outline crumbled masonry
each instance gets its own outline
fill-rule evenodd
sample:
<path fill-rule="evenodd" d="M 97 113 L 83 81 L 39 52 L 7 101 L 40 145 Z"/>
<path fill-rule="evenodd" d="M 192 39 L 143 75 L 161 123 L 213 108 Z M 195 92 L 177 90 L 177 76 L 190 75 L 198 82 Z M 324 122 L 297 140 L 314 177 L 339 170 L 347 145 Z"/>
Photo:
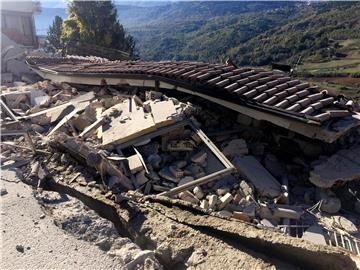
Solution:
<path fill-rule="evenodd" d="M 345 101 L 318 91 L 312 86 L 277 72 L 252 69 L 236 69 L 229 66 L 187 62 L 113 62 L 100 59 L 64 58 L 54 59 L 30 58 L 29 63 L 48 79 L 45 69 L 57 71 L 56 76 L 76 76 L 80 73 L 94 74 L 95 80 L 85 79 L 86 83 L 43 80 L 33 84 L 15 83 L 1 88 L 1 160 L 3 169 L 13 167 L 22 173 L 22 181 L 35 187 L 65 192 L 77 197 L 116 224 L 119 231 L 146 250 L 129 263 L 129 268 L 156 260 L 165 267 L 197 265 L 206 268 L 216 267 L 216 252 L 243 252 L 230 240 L 262 254 L 273 248 L 283 259 L 300 253 L 299 261 L 302 266 L 328 269 L 330 264 L 347 265 L 348 269 L 355 269 L 355 260 L 351 256 L 360 256 L 360 209 L 359 164 L 360 134 L 357 103 L 348 108 Z M 103 72 L 105 78 L 110 72 L 115 73 L 114 78 L 129 81 L 131 76 L 167 76 L 173 80 L 191 83 L 193 87 L 202 87 L 211 93 L 215 88 L 237 92 L 236 103 L 251 107 L 251 111 L 243 113 L 218 103 L 211 103 L 191 93 L 178 93 L 147 85 L 110 85 L 108 79 L 99 86 L 95 77 Z M 325 130 L 330 126 L 339 127 L 346 122 L 350 124 L 340 132 L 320 133 L 323 137 L 315 138 L 299 132 L 293 133 L 292 127 Z M 273 111 L 264 113 L 292 123 L 288 128 L 251 116 L 271 107 Z M 329 260 L 315 260 L 315 255 L 324 256 Z M 256 108 L 246 103 L 257 101 Z M 231 260 L 221 265 L 229 267 Z M 283 111 L 292 112 L 290 118 Z M 292 261 L 284 259 L 285 266 Z M 324 139 L 329 133 L 331 140 Z"/>

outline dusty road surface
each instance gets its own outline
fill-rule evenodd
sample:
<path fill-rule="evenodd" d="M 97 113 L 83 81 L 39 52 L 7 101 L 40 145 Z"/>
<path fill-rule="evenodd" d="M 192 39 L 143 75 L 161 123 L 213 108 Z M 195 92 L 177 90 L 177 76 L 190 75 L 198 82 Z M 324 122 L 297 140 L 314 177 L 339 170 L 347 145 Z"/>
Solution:
<path fill-rule="evenodd" d="M 33 195 L 33 191 L 30 187 L 19 181 L 13 171 L 1 171 L 1 188 L 8 193 L 1 196 L 1 234 L 2 240 L 0 269 L 122 269 L 123 264 L 119 258 L 110 256 L 96 246 L 90 243 L 68 235 L 61 229 L 55 225 L 52 219 L 45 215 L 40 205 Z"/>

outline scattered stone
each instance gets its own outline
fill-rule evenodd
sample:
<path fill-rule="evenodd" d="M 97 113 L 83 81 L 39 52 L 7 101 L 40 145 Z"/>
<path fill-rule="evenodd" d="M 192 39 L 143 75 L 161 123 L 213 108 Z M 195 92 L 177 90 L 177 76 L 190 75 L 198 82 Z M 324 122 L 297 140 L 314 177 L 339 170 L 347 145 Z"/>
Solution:
<path fill-rule="evenodd" d="M 182 177 L 178 184 L 178 186 L 180 186 L 190 182 L 194 181 L 194 178 L 190 176 L 187 176 L 183 178 Z"/>
<path fill-rule="evenodd" d="M 232 213 L 226 210 L 222 210 L 218 212 L 219 215 L 226 218 L 230 218 L 234 215 Z"/>
<path fill-rule="evenodd" d="M 194 196 L 190 191 L 186 191 L 182 192 L 178 194 L 179 198 L 185 201 L 187 201 L 194 204 L 198 204 L 199 203 L 199 199 Z"/>
<path fill-rule="evenodd" d="M 204 193 L 200 186 L 196 186 L 193 191 L 194 195 L 200 200 L 204 197 Z"/>
<path fill-rule="evenodd" d="M 247 155 L 248 153 L 248 149 L 245 140 L 241 139 L 236 139 L 231 141 L 223 148 L 223 150 L 222 151 L 224 155 L 230 158 L 231 158 L 237 155 Z"/>
<path fill-rule="evenodd" d="M 47 216 L 45 214 L 41 214 L 43 215 L 39 215 L 41 216 L 38 218 L 43 219 Z"/>
<path fill-rule="evenodd" d="M 202 208 L 206 210 L 210 209 L 209 208 L 209 202 L 205 199 L 201 201 L 200 206 Z"/>
<path fill-rule="evenodd" d="M 348 219 L 342 216 L 332 216 L 333 222 L 333 226 L 337 228 L 341 229 L 349 233 L 350 234 L 356 234 L 358 233 L 358 229 L 354 223 Z"/>
<path fill-rule="evenodd" d="M 19 252 L 24 253 L 24 247 L 21 245 L 16 245 L 16 250 Z"/>
<path fill-rule="evenodd" d="M 7 191 L 6 189 L 7 188 L 1 188 L 0 192 L 0 196 L 3 196 L 9 193 Z"/>
<path fill-rule="evenodd" d="M 97 245 L 101 250 L 105 251 L 105 252 L 110 250 L 111 249 L 111 245 L 112 245 L 110 241 L 108 239 L 104 238 L 105 239 L 102 239 L 95 243 L 95 245 Z"/>
<path fill-rule="evenodd" d="M 325 212 L 332 214 L 334 214 L 338 212 L 341 208 L 341 203 L 340 199 L 336 197 L 334 193 L 329 190 L 318 190 L 316 197 L 318 201 L 322 200 L 320 209 Z"/>
<path fill-rule="evenodd" d="M 226 206 L 233 200 L 233 196 L 229 193 L 226 194 L 220 198 L 220 202 L 219 209 L 222 210 Z"/>
<path fill-rule="evenodd" d="M 180 181 L 179 179 L 172 174 L 168 167 L 166 167 L 164 168 L 159 171 L 159 175 L 163 178 L 172 182 L 177 183 Z"/>
<path fill-rule="evenodd" d="M 202 151 L 196 154 L 191 157 L 191 161 L 202 166 L 203 168 L 206 161 L 207 157 L 207 153 L 204 151 Z"/>
<path fill-rule="evenodd" d="M 216 195 L 210 195 L 208 200 L 209 202 L 209 209 L 215 210 L 217 204 L 218 198 Z"/>

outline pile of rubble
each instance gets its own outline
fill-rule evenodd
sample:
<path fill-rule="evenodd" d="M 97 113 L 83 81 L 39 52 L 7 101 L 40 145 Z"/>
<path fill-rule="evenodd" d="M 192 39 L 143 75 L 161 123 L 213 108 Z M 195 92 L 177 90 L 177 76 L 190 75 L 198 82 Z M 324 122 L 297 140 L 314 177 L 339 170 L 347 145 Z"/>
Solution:
<path fill-rule="evenodd" d="M 32 85 L 16 82 L 11 86 L 2 88 L 1 98 L 2 114 L 1 168 L 14 167 L 22 168 L 23 181 L 41 187 L 48 178 L 71 185 L 76 183 L 94 192 L 104 194 L 119 204 L 124 197 L 142 198 L 165 196 L 190 203 L 193 208 L 209 214 L 256 224 L 259 228 L 267 227 L 320 244 L 341 246 L 359 255 L 358 233 L 360 206 L 359 188 L 354 181 L 360 179 L 360 164 L 357 157 L 360 153 L 360 129 L 354 131 L 339 145 L 327 145 L 328 150 L 323 151 L 324 146 L 295 136 L 284 135 L 283 130 L 277 130 L 242 115 L 205 105 L 192 105 L 187 97 L 176 99 L 152 90 L 141 92 L 129 89 L 104 86 L 75 86 L 64 83 L 55 83 L 48 81 L 40 81 Z M 329 156 L 320 156 L 330 149 L 335 149 Z M 300 148 L 294 148 L 294 141 Z"/>

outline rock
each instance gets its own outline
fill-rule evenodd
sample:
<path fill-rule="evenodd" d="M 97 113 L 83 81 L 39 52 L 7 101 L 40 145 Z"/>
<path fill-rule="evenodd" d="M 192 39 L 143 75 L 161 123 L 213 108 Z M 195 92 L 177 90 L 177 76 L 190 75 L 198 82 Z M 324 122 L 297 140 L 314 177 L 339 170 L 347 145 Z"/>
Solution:
<path fill-rule="evenodd" d="M 341 203 L 340 199 L 336 197 L 334 193 L 329 190 L 325 191 L 326 190 L 318 190 L 317 196 L 317 200 L 322 200 L 321 206 L 320 209 L 325 212 L 332 214 L 334 214 L 338 212 L 341 208 Z"/>
<path fill-rule="evenodd" d="M 189 258 L 186 263 L 187 267 L 192 268 L 190 267 L 195 267 L 196 269 L 196 266 L 204 262 L 206 258 L 207 254 L 207 252 L 203 249 L 196 249 Z"/>
<path fill-rule="evenodd" d="M 9 193 L 7 191 L 6 189 L 7 188 L 1 188 L 0 192 L 0 196 L 3 196 Z"/>
<path fill-rule="evenodd" d="M 202 151 L 196 154 L 191 157 L 191 161 L 204 167 L 203 164 L 205 164 L 207 157 L 207 153 L 204 151 Z"/>
<path fill-rule="evenodd" d="M 193 190 L 194 195 L 200 200 L 204 197 L 204 193 L 200 186 L 196 186 Z"/>
<path fill-rule="evenodd" d="M 168 167 L 166 167 L 164 168 L 159 171 L 159 175 L 163 178 L 172 182 L 177 183 L 180 181 L 180 180 L 171 173 Z"/>
<path fill-rule="evenodd" d="M 245 197 L 249 195 L 253 196 L 253 188 L 244 180 L 242 180 L 239 185 L 239 190 L 243 195 L 243 197 Z"/>
<path fill-rule="evenodd" d="M 187 176 L 183 178 L 182 177 L 178 184 L 178 186 L 180 186 L 190 182 L 194 181 L 194 178 L 190 176 Z"/>
<path fill-rule="evenodd" d="M 172 174 L 174 176 L 177 178 L 180 178 L 184 176 L 184 172 L 182 170 L 175 166 L 169 166 L 169 170 Z"/>
<path fill-rule="evenodd" d="M 198 199 L 189 191 L 186 191 L 182 192 L 178 194 L 179 198 L 185 201 L 187 201 L 194 204 L 198 204 L 199 203 L 199 199 Z"/>
<path fill-rule="evenodd" d="M 105 251 L 109 251 L 111 248 L 112 244 L 108 239 L 104 238 L 105 239 L 102 239 L 95 243 L 95 245 L 97 245 L 101 250 Z"/>
<path fill-rule="evenodd" d="M 233 200 L 233 196 L 229 193 L 226 194 L 220 198 L 220 202 L 219 209 L 221 210 L 228 204 Z"/>
<path fill-rule="evenodd" d="M 248 222 L 252 221 L 251 220 L 251 218 L 247 213 L 238 211 L 234 211 L 233 214 L 233 216 L 232 217 L 236 219 Z"/>
<path fill-rule="evenodd" d="M 177 160 L 179 161 L 175 161 L 172 165 L 177 167 L 177 168 L 181 169 L 185 167 L 186 167 L 187 163 L 185 160 Z"/>
<path fill-rule="evenodd" d="M 209 208 L 209 202 L 205 199 L 201 201 L 200 206 L 202 208 L 206 210 L 210 209 Z"/>
<path fill-rule="evenodd" d="M 135 179 L 136 177 L 136 185 L 139 187 L 143 185 L 150 180 L 145 176 L 145 171 L 143 170 L 136 174 Z"/>
<path fill-rule="evenodd" d="M 348 219 L 342 216 L 332 216 L 333 222 L 333 226 L 337 228 L 341 229 L 349 233 L 350 234 L 354 234 L 358 233 L 358 229 L 354 223 Z"/>
<path fill-rule="evenodd" d="M 24 247 L 21 245 L 16 245 L 16 250 L 19 252 L 24 253 Z"/>
<path fill-rule="evenodd" d="M 215 210 L 218 199 L 219 198 L 215 195 L 210 195 L 208 201 L 209 199 L 209 209 Z"/>
<path fill-rule="evenodd" d="M 218 212 L 217 213 L 221 216 L 227 218 L 231 218 L 233 214 L 230 212 L 226 210 L 222 210 Z"/>
<path fill-rule="evenodd" d="M 313 167 L 313 169 L 310 173 L 310 177 L 309 180 L 315 185 L 321 188 L 329 188 L 333 186 L 336 182 L 342 182 L 358 180 L 360 179 L 360 165 L 358 161 L 360 154 L 360 146 L 356 146 L 349 149 L 341 150 L 335 154 L 324 160 L 323 160 Z"/>
<path fill-rule="evenodd" d="M 247 145 L 245 140 L 241 139 L 236 139 L 231 141 L 227 144 L 226 144 L 222 151 L 224 155 L 230 158 L 231 158 L 237 155 L 246 155 L 248 154 L 248 150 Z"/>
<path fill-rule="evenodd" d="M 162 159 L 160 155 L 156 154 L 153 154 L 148 157 L 147 162 L 155 169 L 159 169 L 161 164 Z"/>
<path fill-rule="evenodd" d="M 41 214 L 39 218 L 42 219 L 44 219 L 46 217 L 45 214 Z"/>
<path fill-rule="evenodd" d="M 220 187 L 222 188 L 218 188 L 216 191 L 216 192 L 218 196 L 222 196 L 225 195 L 225 194 L 230 192 L 230 188 L 226 187 Z"/>
<path fill-rule="evenodd" d="M 206 175 L 205 174 L 205 173 L 203 169 L 199 166 L 195 164 L 191 164 L 191 165 L 186 167 L 186 171 L 189 171 L 194 178 L 197 179 L 195 178 L 200 178 Z"/>

